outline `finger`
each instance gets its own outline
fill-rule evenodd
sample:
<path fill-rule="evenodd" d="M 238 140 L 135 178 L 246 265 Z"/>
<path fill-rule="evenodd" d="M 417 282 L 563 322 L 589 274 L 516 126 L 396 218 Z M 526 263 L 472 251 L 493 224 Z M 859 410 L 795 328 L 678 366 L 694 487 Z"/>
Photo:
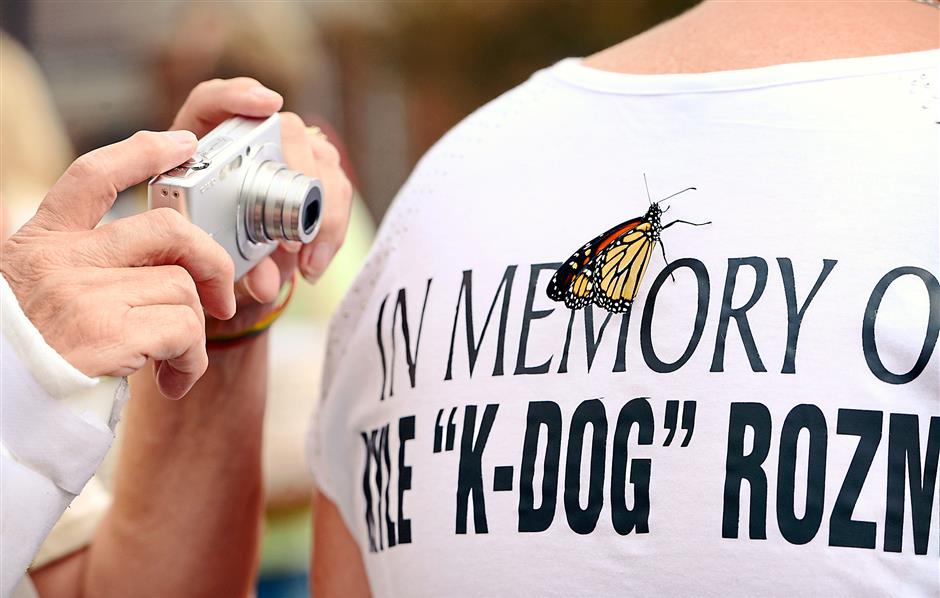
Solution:
<path fill-rule="evenodd" d="M 292 278 L 298 265 L 298 255 L 283 248 L 279 248 L 270 255 L 278 267 L 280 276 L 280 286 L 282 286 Z"/>
<path fill-rule="evenodd" d="M 322 174 L 326 169 L 334 168 L 338 161 L 338 151 L 334 161 L 329 152 L 322 149 L 322 145 L 333 146 L 319 138 L 315 138 L 308 133 L 305 123 L 300 117 L 292 113 L 281 113 L 282 148 L 288 166 L 309 176 L 319 178 L 324 185 L 325 192 L 324 205 L 328 204 L 331 199 L 329 188 L 324 183 Z M 325 245 L 317 241 L 322 238 L 323 230 L 322 224 L 317 236 L 309 247 L 303 245 L 300 249 L 300 259 L 299 264 L 303 265 L 303 256 L 311 257 L 314 247 Z M 324 159 L 321 164 L 315 157 L 315 144 L 321 146 L 320 152 Z M 332 253 L 327 257 L 320 255 L 317 259 L 324 259 L 328 263 L 332 257 Z"/>
<path fill-rule="evenodd" d="M 352 186 L 340 167 L 336 165 L 319 163 L 320 177 L 325 196 L 323 201 L 321 221 L 319 232 L 312 242 L 301 249 L 299 260 L 301 272 L 309 282 L 314 283 L 321 277 L 344 241 L 348 227 L 352 200 Z"/>
<path fill-rule="evenodd" d="M 287 166 L 308 176 L 318 177 L 317 165 L 313 155 L 310 135 L 308 135 L 304 121 L 296 113 L 284 112 L 280 114 L 282 149 Z"/>
<path fill-rule="evenodd" d="M 282 249 L 288 253 L 295 254 L 299 252 L 303 244 L 299 241 L 280 241 L 280 249 Z"/>
<path fill-rule="evenodd" d="M 303 122 L 297 115 L 290 113 L 281 113 L 282 142 L 285 159 L 290 167 L 320 179 L 325 193 L 323 204 L 320 230 L 313 241 L 301 248 L 299 260 L 301 272 L 308 281 L 316 282 L 326 269 L 345 239 L 348 226 L 352 197 L 352 188 L 340 165 L 340 155 L 337 149 L 325 139 L 309 135 Z"/>
<path fill-rule="evenodd" d="M 110 295 L 122 301 L 130 307 L 140 307 L 148 305 L 184 305 L 193 310 L 200 322 L 204 327 L 205 317 L 196 285 L 187 270 L 178 265 L 166 265 L 162 266 L 122 268 L 96 269 L 107 278 L 95 280 L 97 287 L 107 287 Z"/>
<path fill-rule="evenodd" d="M 245 276 L 236 283 L 236 297 L 239 304 L 243 304 L 242 296 L 257 303 L 269 303 L 275 299 L 285 284 L 292 278 L 294 271 L 297 267 L 297 254 L 282 246 L 276 249 L 271 255 L 263 260 Z M 276 267 L 270 267 L 272 262 Z M 260 291 L 254 290 L 260 287 Z"/>
<path fill-rule="evenodd" d="M 319 162 L 323 162 L 335 166 L 340 166 L 341 160 L 341 156 L 338 149 L 324 137 L 315 136 L 311 138 L 311 145 L 315 159 Z"/>
<path fill-rule="evenodd" d="M 42 227 L 63 230 L 87 230 L 93 228 L 111 207 L 119 192 L 174 167 L 191 157 L 196 147 L 196 137 L 188 131 L 155 132 L 141 131 L 123 141 L 94 150 L 78 158 L 55 184 L 40 206 L 36 218 Z"/>
<path fill-rule="evenodd" d="M 156 361 L 156 381 L 161 393 L 168 398 L 177 399 L 185 395 L 207 369 L 208 359 L 205 348 L 205 333 L 203 325 L 188 306 L 176 305 L 149 305 L 130 309 L 125 318 L 128 342 L 132 349 Z"/>
<path fill-rule="evenodd" d="M 272 115 L 280 109 L 284 99 L 275 91 L 268 89 L 252 78 L 242 77 L 227 80 L 215 79 L 201 83 L 194 88 L 180 110 L 171 128 L 191 130 L 201 137 L 225 120 L 237 115 L 262 118 Z"/>
<path fill-rule="evenodd" d="M 170 208 L 159 208 L 130 217 L 117 220 L 99 228 L 78 242 L 88 246 L 79 253 L 91 265 L 106 267 L 127 267 L 177 265 L 185 269 L 195 283 L 202 304 L 209 313 L 218 319 L 228 319 L 235 313 L 234 280 L 234 265 L 228 253 L 204 231 Z"/>
<path fill-rule="evenodd" d="M 281 284 L 278 266 L 271 257 L 267 257 L 262 260 L 237 283 L 235 291 L 238 304 L 242 305 L 249 303 L 265 304 L 274 301 L 277 297 Z"/>

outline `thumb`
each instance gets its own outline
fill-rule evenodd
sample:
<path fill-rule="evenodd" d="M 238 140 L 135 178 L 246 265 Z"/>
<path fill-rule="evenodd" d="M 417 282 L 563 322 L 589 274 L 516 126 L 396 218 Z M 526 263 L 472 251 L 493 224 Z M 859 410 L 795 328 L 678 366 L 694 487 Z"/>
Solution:
<path fill-rule="evenodd" d="M 127 139 L 92 151 L 75 160 L 50 191 L 40 206 L 34 219 L 44 228 L 63 230 L 88 230 L 96 226 L 114 203 L 118 193 L 186 161 L 195 151 L 197 144 L 196 136 L 188 131 L 150 132 L 142 130 Z"/>

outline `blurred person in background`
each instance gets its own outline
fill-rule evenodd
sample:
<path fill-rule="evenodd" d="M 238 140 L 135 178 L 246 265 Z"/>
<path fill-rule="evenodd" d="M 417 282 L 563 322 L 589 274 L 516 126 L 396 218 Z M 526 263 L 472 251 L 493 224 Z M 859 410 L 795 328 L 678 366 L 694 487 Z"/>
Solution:
<path fill-rule="evenodd" d="M 936 2 L 711 2 L 613 47 L 547 68 L 462 121 L 423 157 L 387 213 L 367 263 L 332 321 L 321 400 L 309 435 L 316 487 L 312 594 L 318 598 L 358 596 L 873 595 L 938 596 L 940 419 L 940 276 L 937 103 L 940 26 Z"/>
<path fill-rule="evenodd" d="M 239 367 L 241 362 L 266 353 L 265 335 L 233 344 L 224 340 L 212 346 L 207 378 L 222 381 L 223 394 L 201 398 L 198 385 L 183 403 L 168 403 L 160 394 L 179 397 L 193 384 L 177 385 L 172 358 L 157 369 L 157 382 L 147 373 L 136 378 L 122 434 L 125 438 L 117 467 L 113 500 L 94 480 L 52 532 L 33 564 L 32 579 L 42 596 L 101 595 L 245 595 L 253 583 L 258 544 L 258 528 L 237 523 L 257 519 L 262 502 L 259 459 L 265 376 Z M 161 161 L 153 132 L 82 157 L 56 185 L 37 215 L 4 246 L 3 270 L 26 313 L 58 351 L 64 350 L 60 338 L 72 329 L 85 343 L 99 340 L 81 329 L 116 314 L 110 308 L 127 292 L 139 294 L 149 288 L 138 283 L 126 289 L 96 282 L 100 300 L 69 299 L 68 289 L 97 274 L 93 268 L 76 268 L 69 254 L 77 252 L 87 261 L 108 247 L 125 244 L 121 256 L 130 261 L 151 232 L 175 240 L 173 250 L 154 248 L 163 258 L 192 268 L 211 314 L 231 316 L 235 300 L 223 310 L 210 285 L 212 263 L 226 265 L 228 292 L 231 298 L 231 259 L 204 234 L 172 213 L 158 210 L 109 224 L 87 234 L 38 230 L 51 220 L 93 225 L 125 185 L 161 172 L 187 158 L 195 148 L 195 136 L 186 132 L 186 144 L 172 142 L 173 152 Z M 124 364 L 116 346 L 91 357 L 75 346 L 62 354 L 82 368 L 80 373 L 64 361 L 36 371 L 36 359 L 27 359 L 39 387 L 56 386 L 41 410 L 19 410 L 21 388 L 8 378 L 9 355 L 4 345 L 4 447 L 14 454 L 4 453 L 3 592 L 9 593 L 39 540 L 31 520 L 45 528 L 54 518 L 45 521 L 45 505 L 64 507 L 82 487 L 107 449 L 127 391 L 85 375 L 129 373 L 94 364 L 112 354 Z M 349 213 L 349 184 L 340 168 L 337 150 L 319 135 L 311 135 L 299 117 L 285 113 L 281 119 L 287 165 L 323 180 L 326 193 L 321 240 L 341 244 Z M 308 247 L 287 246 L 259 264 L 238 286 L 239 311 L 230 323 L 208 319 L 209 337 L 236 334 L 267 315 L 296 266 L 312 281 L 321 275 L 305 257 L 318 249 L 316 240 Z M 265 117 L 280 108 L 283 98 L 249 78 L 199 84 L 174 120 L 173 129 L 189 129 L 201 135 L 232 114 Z M 4 36 L 4 108 L 50 105 L 29 57 Z M 25 152 L 12 172 L 4 158 L 4 190 L 19 200 L 4 204 L 5 213 L 28 212 L 29 191 L 41 189 L 43 168 Z M 48 110 L 18 111 L 20 119 L 4 121 L 2 139 L 29 142 L 22 129 L 55 132 L 54 112 Z M 160 334 L 141 324 L 134 327 L 146 342 L 165 342 L 176 323 L 165 322 Z M 95 179 L 99 171 L 122 182 L 109 183 L 110 197 L 97 198 Z M 180 373 L 190 370 L 185 357 L 207 356 L 201 344 L 177 359 Z M 205 246 L 191 245 L 174 227 L 193 228 Z M 15 309 L 4 300 L 4 340 L 8 340 Z M 261 401 L 230 401 L 244 387 Z M 54 275 L 60 281 L 50 296 L 39 297 Z M 164 288 L 176 272 L 154 270 Z M 16 595 L 33 595 L 32 583 L 17 585 Z M 37 320 L 36 305 L 54 309 L 48 316 Z M 84 391 L 59 392 L 70 379 Z M 162 354 L 144 351 L 141 364 Z M 127 175 L 127 164 L 147 173 Z M 102 208 L 93 221 L 83 211 Z M 146 276 L 149 268 L 135 268 L 135 276 Z M 201 333 L 186 340 L 187 345 L 205 338 Z M 66 187 L 77 184 L 88 199 Z M 41 450 L 34 443 L 54 439 Z M 36 493 L 34 502 L 25 497 L 28 490 Z M 132 232 L 134 224 L 146 225 L 142 231 Z M 77 168 L 95 163 L 102 168 Z M 58 297 L 68 302 L 57 309 Z M 30 273 L 41 278 L 29 283 Z"/>
<path fill-rule="evenodd" d="M 0 32 L 0 53 L 5 91 L 0 97 L 0 115 L 17 115 L 17 122 L 27 123 L 23 126 L 13 126 L 6 121 L 0 139 L 0 153 L 3 157 L 0 181 L 0 195 L 3 199 L 0 225 L 3 238 L 7 237 L 32 217 L 41 200 L 74 158 L 74 153 L 38 67 L 30 55 L 5 32 Z"/>

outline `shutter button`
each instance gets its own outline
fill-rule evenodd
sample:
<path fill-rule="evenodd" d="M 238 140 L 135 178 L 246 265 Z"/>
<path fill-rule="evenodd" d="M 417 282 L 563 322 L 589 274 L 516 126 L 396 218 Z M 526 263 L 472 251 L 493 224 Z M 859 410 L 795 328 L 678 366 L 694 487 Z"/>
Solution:
<path fill-rule="evenodd" d="M 209 162 L 202 153 L 198 153 L 181 165 L 181 167 L 193 170 L 202 170 L 208 167 L 210 164 Z"/>

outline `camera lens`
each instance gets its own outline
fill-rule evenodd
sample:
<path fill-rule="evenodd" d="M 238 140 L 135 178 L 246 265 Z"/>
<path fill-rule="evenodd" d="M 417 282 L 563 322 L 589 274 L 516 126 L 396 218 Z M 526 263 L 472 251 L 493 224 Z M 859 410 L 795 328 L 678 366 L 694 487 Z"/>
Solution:
<path fill-rule="evenodd" d="M 310 234 L 314 231 L 319 221 L 320 213 L 320 202 L 321 204 L 320 191 L 318 188 L 312 188 L 309 194 L 303 209 L 302 226 L 305 233 Z"/>
<path fill-rule="evenodd" d="M 306 243 L 313 239 L 317 231 L 321 212 L 322 190 L 319 181 L 288 168 L 278 162 L 264 161 L 258 168 L 255 174 L 248 182 L 246 190 L 248 203 L 246 214 L 248 235 L 256 243 L 280 240 L 300 241 Z"/>

